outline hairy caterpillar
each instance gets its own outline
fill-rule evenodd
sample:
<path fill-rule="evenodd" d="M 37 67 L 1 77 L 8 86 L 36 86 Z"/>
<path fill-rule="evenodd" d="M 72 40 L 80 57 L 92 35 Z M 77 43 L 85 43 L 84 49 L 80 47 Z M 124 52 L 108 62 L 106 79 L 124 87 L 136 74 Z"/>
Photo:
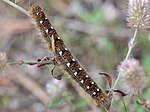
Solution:
<path fill-rule="evenodd" d="M 99 107 L 103 106 L 109 110 L 110 105 L 110 101 L 107 101 L 107 97 L 108 97 L 106 93 L 100 88 L 97 85 L 93 80 L 88 74 L 86 71 L 72 55 L 71 53 L 66 47 L 63 41 L 59 36 L 55 29 L 54 28 L 51 24 L 50 22 L 46 17 L 44 13 L 41 8 L 37 5 L 36 4 L 32 4 L 31 9 L 31 14 L 33 18 L 36 22 L 37 26 L 41 32 L 42 33 L 42 37 L 45 41 L 46 39 L 47 44 L 50 49 L 51 50 L 55 53 L 56 59 L 57 61 L 63 65 L 65 69 L 79 85 L 89 94 Z"/>

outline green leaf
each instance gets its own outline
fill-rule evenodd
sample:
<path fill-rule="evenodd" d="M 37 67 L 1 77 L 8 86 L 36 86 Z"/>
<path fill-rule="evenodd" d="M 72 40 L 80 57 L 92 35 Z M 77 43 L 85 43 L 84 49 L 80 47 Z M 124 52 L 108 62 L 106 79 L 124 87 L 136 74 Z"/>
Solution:
<path fill-rule="evenodd" d="M 92 10 L 91 12 L 81 11 L 79 15 L 80 19 L 81 19 L 86 22 L 90 23 L 99 24 L 103 22 L 103 17 L 102 10 L 99 8 Z"/>
<path fill-rule="evenodd" d="M 89 104 L 89 100 L 83 98 L 79 100 L 76 105 L 77 108 L 82 108 Z"/>
<path fill-rule="evenodd" d="M 102 108 L 103 112 L 109 112 L 106 108 L 102 106 Z"/>
<path fill-rule="evenodd" d="M 58 106 L 61 101 L 61 99 L 59 98 L 55 99 L 53 99 L 52 102 L 49 107 L 54 107 Z"/>
<path fill-rule="evenodd" d="M 113 48 L 115 48 L 113 42 L 109 39 L 111 38 L 106 38 L 108 37 L 104 38 L 103 43 L 104 41 L 105 47 L 105 51 L 106 49 L 109 53 L 113 53 L 115 49 Z"/>
<path fill-rule="evenodd" d="M 135 102 L 134 105 L 136 112 L 144 112 L 145 109 L 143 109 L 145 108 Z"/>
<path fill-rule="evenodd" d="M 70 101 L 75 99 L 75 97 L 73 96 L 67 96 L 66 99 L 70 100 Z"/>
<path fill-rule="evenodd" d="M 144 57 L 142 61 L 145 71 L 149 74 L 150 72 L 150 54 L 145 56 Z"/>

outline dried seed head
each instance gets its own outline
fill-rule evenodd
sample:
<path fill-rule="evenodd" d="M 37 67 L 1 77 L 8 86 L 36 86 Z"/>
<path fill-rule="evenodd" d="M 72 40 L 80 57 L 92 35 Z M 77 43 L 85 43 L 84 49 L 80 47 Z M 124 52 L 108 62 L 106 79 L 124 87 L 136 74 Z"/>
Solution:
<path fill-rule="evenodd" d="M 6 67 L 7 65 L 7 61 L 6 54 L 1 52 L 0 53 L 0 71 Z"/>
<path fill-rule="evenodd" d="M 133 95 L 134 93 L 134 95 L 141 91 L 145 86 L 145 81 L 144 83 L 145 75 L 145 74 L 143 70 L 142 66 L 140 66 L 140 64 L 137 60 L 132 58 L 133 59 L 129 59 L 122 62 L 121 63 L 118 67 L 118 72 L 120 75 L 123 85 L 128 91 L 130 93 Z"/>
<path fill-rule="evenodd" d="M 132 28 L 138 28 L 146 30 L 149 30 L 150 28 L 150 1 L 148 0 L 129 0 L 127 14 L 127 20 L 128 24 L 127 25 Z"/>
<path fill-rule="evenodd" d="M 0 79 L 2 75 L 2 77 L 5 76 L 6 76 L 6 72 L 7 68 L 8 67 L 6 54 L 2 52 L 0 52 Z"/>

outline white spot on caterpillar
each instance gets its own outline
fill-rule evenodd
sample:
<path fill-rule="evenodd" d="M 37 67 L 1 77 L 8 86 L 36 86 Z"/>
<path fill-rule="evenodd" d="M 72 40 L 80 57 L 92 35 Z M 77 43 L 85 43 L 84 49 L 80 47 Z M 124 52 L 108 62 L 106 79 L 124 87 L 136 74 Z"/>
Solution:
<path fill-rule="evenodd" d="M 37 12 L 36 15 L 39 15 L 39 12 Z"/>
<path fill-rule="evenodd" d="M 44 30 L 47 32 L 45 33 L 48 33 L 48 29 Z"/>
<path fill-rule="evenodd" d="M 93 95 L 96 95 L 96 92 L 93 92 Z"/>
<path fill-rule="evenodd" d="M 60 51 L 59 54 L 62 55 L 62 51 Z"/>
<path fill-rule="evenodd" d="M 80 70 L 82 70 L 81 66 L 79 69 Z"/>
<path fill-rule="evenodd" d="M 72 60 L 73 61 L 75 61 L 74 57 Z"/>
<path fill-rule="evenodd" d="M 51 29 L 53 29 L 55 28 L 51 26 Z"/>
<path fill-rule="evenodd" d="M 49 18 L 44 18 L 47 19 Z"/>
<path fill-rule="evenodd" d="M 70 65 L 70 63 L 67 63 L 68 68 Z"/>
<path fill-rule="evenodd" d="M 85 82 L 83 81 L 85 80 L 81 80 L 81 83 Z"/>
<path fill-rule="evenodd" d="M 92 84 L 94 84 L 93 80 L 91 83 Z"/>
<path fill-rule="evenodd" d="M 69 49 L 65 48 L 66 51 Z"/>
<path fill-rule="evenodd" d="M 57 39 L 60 39 L 60 37 L 57 37 Z"/>
<path fill-rule="evenodd" d="M 96 90 L 99 91 L 99 89 Z"/>
<path fill-rule="evenodd" d="M 87 86 L 87 89 L 89 89 L 89 86 Z"/>
<path fill-rule="evenodd" d="M 87 76 L 86 74 L 86 78 L 89 78 L 88 74 Z"/>
<path fill-rule="evenodd" d="M 41 24 L 44 22 L 41 20 L 40 23 Z"/>
<path fill-rule="evenodd" d="M 77 72 L 74 72 L 75 77 L 77 74 Z"/>

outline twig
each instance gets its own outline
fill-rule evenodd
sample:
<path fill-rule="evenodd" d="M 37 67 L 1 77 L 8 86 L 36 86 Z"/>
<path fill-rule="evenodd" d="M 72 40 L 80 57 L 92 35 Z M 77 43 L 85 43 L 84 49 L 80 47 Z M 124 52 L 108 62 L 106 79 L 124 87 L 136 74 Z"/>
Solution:
<path fill-rule="evenodd" d="M 21 64 L 33 65 L 42 64 L 40 65 L 49 64 L 53 64 L 53 62 L 51 61 L 44 61 L 38 62 L 34 61 L 36 62 L 31 61 L 27 61 L 19 60 L 18 61 L 12 62 L 8 62 L 9 65 L 17 65 L 15 64 L 23 65 Z"/>

